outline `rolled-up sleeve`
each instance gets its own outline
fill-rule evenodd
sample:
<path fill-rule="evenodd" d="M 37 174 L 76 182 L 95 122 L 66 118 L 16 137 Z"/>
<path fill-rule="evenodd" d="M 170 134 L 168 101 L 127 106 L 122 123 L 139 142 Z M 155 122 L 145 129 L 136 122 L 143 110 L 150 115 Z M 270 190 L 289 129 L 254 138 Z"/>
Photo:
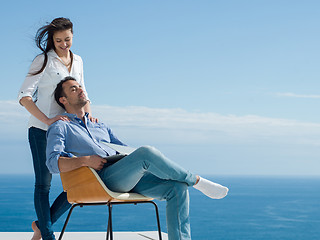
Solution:
<path fill-rule="evenodd" d="M 46 160 L 46 164 L 48 168 L 51 173 L 60 173 L 60 169 L 59 168 L 58 163 L 60 156 L 67 157 L 74 157 L 74 155 L 65 151 L 65 143 L 66 135 L 65 126 L 63 121 L 59 120 L 51 125 L 48 130 L 47 133 L 47 137 Z"/>
<path fill-rule="evenodd" d="M 44 72 L 43 70 L 40 74 L 34 75 L 31 74 L 41 69 L 44 60 L 44 56 L 42 55 L 38 55 L 34 60 L 31 65 L 28 73 L 19 91 L 18 96 L 18 101 L 22 100 L 20 99 L 27 96 L 32 98 L 33 94 L 37 88 L 39 80 L 43 76 Z"/>

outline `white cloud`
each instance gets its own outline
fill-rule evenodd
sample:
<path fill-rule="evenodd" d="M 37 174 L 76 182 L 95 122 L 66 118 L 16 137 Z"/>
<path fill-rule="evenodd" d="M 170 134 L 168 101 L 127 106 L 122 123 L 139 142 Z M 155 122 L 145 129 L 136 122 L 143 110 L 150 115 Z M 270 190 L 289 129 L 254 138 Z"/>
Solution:
<path fill-rule="evenodd" d="M 20 105 L 17 101 L 0 101 L 1 106 L 0 115 L 0 130 L 2 134 L 1 135 L 0 140 L 6 139 L 9 138 L 15 138 L 23 136 L 25 136 L 29 115 L 26 109 Z"/>
<path fill-rule="evenodd" d="M 277 93 L 277 96 L 284 97 L 302 98 L 304 98 L 319 99 L 320 97 L 320 95 L 303 94 L 287 93 Z"/>
<path fill-rule="evenodd" d="M 241 116 L 220 114 L 211 112 L 191 112 L 181 109 L 162 109 L 134 106 L 124 107 L 93 105 L 92 109 L 95 116 L 112 127 L 115 133 L 125 142 L 133 146 L 138 146 L 148 144 L 159 147 L 164 153 L 186 168 L 198 172 L 214 174 L 319 174 L 316 170 L 319 166 L 320 124 L 286 119 L 271 118 L 252 115 Z M 0 172 L 19 172 L 31 171 L 31 158 L 27 140 L 27 123 L 29 116 L 26 110 L 14 101 L 0 101 L 1 106 L 0 113 L 0 149 L 8 159 L 17 159 L 18 166 L 25 166 L 18 169 L 14 168 L 15 162 L 7 161 Z"/>
<path fill-rule="evenodd" d="M 112 126 L 120 127 L 158 130 L 171 132 L 173 137 L 175 133 L 180 133 L 181 137 L 192 136 L 192 140 L 208 140 L 216 142 L 253 141 L 261 140 L 266 141 L 288 141 L 292 143 L 315 144 L 320 146 L 320 124 L 316 123 L 300 122 L 295 120 L 285 119 L 270 118 L 252 115 L 241 116 L 229 115 L 223 115 L 210 112 L 206 113 L 200 112 L 189 112 L 182 109 L 159 109 L 143 107 L 134 107 L 92 106 L 93 111 L 98 117 Z M 186 139 L 179 139 L 185 142 Z M 196 136 L 201 139 L 195 139 Z"/>
<path fill-rule="evenodd" d="M 238 142 L 246 141 L 253 142 L 257 141 L 280 142 L 286 142 L 304 144 L 320 145 L 320 123 L 300 122 L 295 120 L 265 117 L 253 115 L 240 116 L 232 115 L 223 115 L 211 112 L 191 112 L 181 109 L 165 109 L 136 106 L 120 107 L 104 105 L 92 105 L 92 112 L 102 121 L 119 131 L 125 136 L 128 134 L 141 139 L 148 138 L 171 138 L 165 140 L 186 142 L 191 141 L 197 142 L 201 141 L 222 142 Z M 29 115 L 26 110 L 15 101 L 0 101 L 2 107 L 0 111 L 0 128 L 2 133 L 21 136 L 21 131 L 25 132 Z M 143 134 L 147 135 L 144 138 Z"/>

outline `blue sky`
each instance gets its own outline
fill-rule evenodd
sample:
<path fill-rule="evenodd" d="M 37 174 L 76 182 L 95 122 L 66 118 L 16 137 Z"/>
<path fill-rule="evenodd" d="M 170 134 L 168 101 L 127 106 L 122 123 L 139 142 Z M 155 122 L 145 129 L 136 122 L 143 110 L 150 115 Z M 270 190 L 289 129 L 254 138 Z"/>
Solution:
<path fill-rule="evenodd" d="M 120 138 L 134 146 L 153 144 L 178 163 L 193 171 L 205 174 L 278 175 L 319 175 L 320 161 L 320 115 L 317 111 L 320 99 L 319 81 L 320 75 L 320 28 L 320 3 L 316 1 L 191 1 L 187 0 L 155 1 L 151 0 L 95 1 L 72 1 L 57 1 L 49 5 L 40 1 L 7 1 L 0 10 L 2 58 L 0 58 L 4 88 L 0 98 L 3 107 L 0 111 L 0 141 L 4 164 L 0 173 L 32 173 L 32 165 L 26 134 L 27 112 L 16 104 L 16 96 L 34 56 L 39 53 L 33 41 L 36 30 L 56 17 L 68 17 L 74 22 L 74 38 L 72 50 L 83 58 L 86 87 L 93 105 L 94 114 L 113 128 Z"/>

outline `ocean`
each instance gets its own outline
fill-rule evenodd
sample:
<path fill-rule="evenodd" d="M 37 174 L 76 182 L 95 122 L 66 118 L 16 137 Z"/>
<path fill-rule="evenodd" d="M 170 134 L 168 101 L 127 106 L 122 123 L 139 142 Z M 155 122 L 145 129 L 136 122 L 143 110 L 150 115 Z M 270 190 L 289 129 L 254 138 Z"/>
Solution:
<path fill-rule="evenodd" d="M 230 188 L 229 196 L 221 200 L 213 200 L 208 198 L 195 189 L 190 188 L 190 215 L 193 240 L 310 240 L 320 240 L 320 177 L 281 177 L 223 176 L 215 177 L 205 176 Z M 36 219 L 33 204 L 33 175 L 0 175 L 0 232 L 18 232 L 31 231 L 31 222 Z M 142 204 L 143 205 L 114 206 L 113 225 L 115 231 L 151 231 L 156 230 L 156 222 L 152 205 Z M 106 207 L 100 206 L 76 208 L 73 213 L 66 231 L 105 231 L 108 216 Z M 62 190 L 60 178 L 56 175 L 53 180 L 50 199 L 53 200 Z M 162 231 L 166 232 L 165 217 L 165 202 L 156 201 L 159 207 Z M 54 225 L 54 231 L 61 231 L 66 214 Z"/>

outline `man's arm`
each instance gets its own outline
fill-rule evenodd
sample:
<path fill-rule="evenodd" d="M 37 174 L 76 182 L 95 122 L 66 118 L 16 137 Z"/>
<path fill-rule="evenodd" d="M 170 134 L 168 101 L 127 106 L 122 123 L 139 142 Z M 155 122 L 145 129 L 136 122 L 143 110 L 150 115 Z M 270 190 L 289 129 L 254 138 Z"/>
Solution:
<path fill-rule="evenodd" d="M 106 160 L 97 155 L 85 156 L 77 157 L 70 153 L 65 150 L 65 144 L 67 136 L 67 130 L 66 126 L 68 123 L 60 121 L 57 121 L 48 128 L 47 135 L 47 147 L 46 151 L 47 157 L 46 165 L 51 173 L 57 173 L 70 171 L 79 168 L 83 166 L 88 166 L 93 168 L 97 170 L 100 170 L 106 162 Z"/>
<path fill-rule="evenodd" d="M 92 156 L 75 157 L 69 158 L 71 157 L 64 157 L 60 156 L 58 160 L 58 165 L 60 172 L 67 172 L 81 167 L 86 166 L 90 167 L 96 170 L 101 170 L 106 162 L 107 162 L 106 159 L 99 157 L 101 156 L 95 155 L 90 155 Z"/>
<path fill-rule="evenodd" d="M 111 129 L 112 128 L 106 127 L 106 129 L 109 135 L 110 139 L 110 143 L 112 143 L 120 145 L 127 146 L 126 144 L 125 144 L 117 138 L 117 137 L 113 132 Z"/>

